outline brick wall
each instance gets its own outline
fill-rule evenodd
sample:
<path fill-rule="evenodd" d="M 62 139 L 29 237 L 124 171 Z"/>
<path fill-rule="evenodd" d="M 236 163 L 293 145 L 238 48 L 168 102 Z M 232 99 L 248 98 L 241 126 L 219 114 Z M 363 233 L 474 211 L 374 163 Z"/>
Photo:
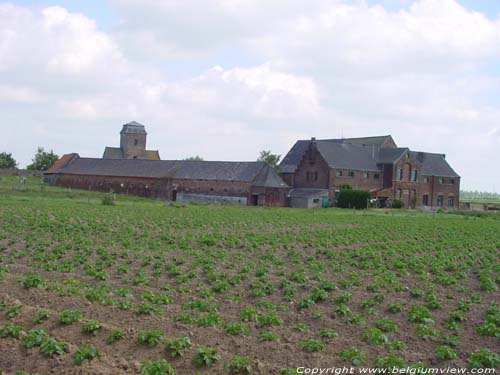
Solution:
<path fill-rule="evenodd" d="M 311 147 L 305 154 L 303 158 L 299 164 L 295 173 L 293 188 L 312 188 L 329 189 L 329 179 L 330 169 L 318 151 Z"/>
<path fill-rule="evenodd" d="M 171 200 L 179 193 L 211 195 L 215 196 L 242 197 L 246 199 L 250 205 L 252 194 L 260 194 L 264 199 L 263 203 L 268 206 L 285 206 L 289 188 L 253 188 L 249 182 L 233 181 L 207 180 L 167 179 L 124 177 L 77 175 L 61 174 L 54 177 L 52 183 L 59 186 L 107 192 L 111 190 L 117 193 L 135 195 L 144 197 Z"/>

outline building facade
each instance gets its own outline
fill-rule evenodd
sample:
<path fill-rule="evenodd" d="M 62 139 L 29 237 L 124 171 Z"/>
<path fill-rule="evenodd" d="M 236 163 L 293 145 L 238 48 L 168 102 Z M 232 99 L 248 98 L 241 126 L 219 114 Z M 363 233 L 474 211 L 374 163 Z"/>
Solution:
<path fill-rule="evenodd" d="M 355 189 L 368 190 L 377 201 L 378 208 L 390 206 L 394 200 L 402 200 L 404 207 L 441 208 L 453 209 L 459 207 L 460 176 L 451 168 L 443 154 L 411 151 L 407 148 L 398 147 L 391 136 L 319 140 L 314 139 L 297 141 L 280 164 L 281 175 L 284 181 L 293 189 L 325 189 L 329 191 L 330 202 L 334 204 L 336 196 L 344 185 L 350 185 Z"/>

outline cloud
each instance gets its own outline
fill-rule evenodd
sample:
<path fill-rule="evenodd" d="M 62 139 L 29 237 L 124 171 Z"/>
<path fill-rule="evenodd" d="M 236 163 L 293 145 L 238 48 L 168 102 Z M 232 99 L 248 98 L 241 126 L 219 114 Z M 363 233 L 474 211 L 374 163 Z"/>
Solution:
<path fill-rule="evenodd" d="M 500 111 L 499 77 L 496 68 L 500 58 L 500 21 L 466 9 L 454 0 L 416 0 L 399 10 L 390 10 L 380 5 L 367 5 L 365 1 L 295 0 L 210 0 L 200 5 L 199 1 L 109 0 L 120 21 L 106 33 L 90 17 L 58 7 L 35 9 L 0 3 L 0 109 L 9 132 L 0 139 L 0 148 L 13 153 L 25 165 L 39 144 L 60 153 L 78 151 L 83 155 L 100 156 L 104 146 L 117 144 L 120 125 L 131 120 L 146 123 L 150 135 L 148 147 L 159 148 L 163 158 L 175 158 L 198 154 L 208 159 L 254 159 L 262 148 L 285 153 L 297 138 L 375 135 L 392 133 L 399 144 L 415 149 L 442 152 L 463 177 L 464 187 L 489 188 L 500 180 L 489 173 L 487 160 L 496 152 Z"/>

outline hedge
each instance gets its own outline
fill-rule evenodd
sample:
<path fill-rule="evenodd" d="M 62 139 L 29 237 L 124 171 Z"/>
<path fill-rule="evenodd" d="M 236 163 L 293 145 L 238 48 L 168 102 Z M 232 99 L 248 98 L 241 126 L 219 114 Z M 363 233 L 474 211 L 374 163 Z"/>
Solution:
<path fill-rule="evenodd" d="M 337 206 L 343 208 L 366 209 L 369 201 L 371 198 L 371 194 L 369 191 L 361 190 L 350 190 L 341 190 L 338 196 L 337 202 Z"/>

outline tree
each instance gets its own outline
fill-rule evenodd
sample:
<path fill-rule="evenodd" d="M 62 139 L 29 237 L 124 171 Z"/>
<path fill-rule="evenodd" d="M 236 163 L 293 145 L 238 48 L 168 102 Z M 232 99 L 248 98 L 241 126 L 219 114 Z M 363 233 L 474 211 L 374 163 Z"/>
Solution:
<path fill-rule="evenodd" d="M 43 147 L 38 147 L 37 151 L 32 161 L 33 163 L 27 166 L 27 170 L 39 170 L 44 171 L 49 169 L 59 158 L 59 156 L 55 154 L 52 150 L 49 152 L 45 151 Z"/>
<path fill-rule="evenodd" d="M 8 169 L 15 168 L 17 167 L 17 163 L 10 153 L 2 152 L 0 154 L 0 169 Z"/>
<path fill-rule="evenodd" d="M 191 156 L 184 159 L 184 160 L 193 161 L 201 161 L 205 160 L 200 156 L 198 155 L 194 156 Z"/>
<path fill-rule="evenodd" d="M 260 152 L 260 155 L 257 161 L 264 162 L 269 165 L 275 168 L 278 166 L 281 156 L 281 155 L 274 154 L 269 151 L 264 150 Z"/>

